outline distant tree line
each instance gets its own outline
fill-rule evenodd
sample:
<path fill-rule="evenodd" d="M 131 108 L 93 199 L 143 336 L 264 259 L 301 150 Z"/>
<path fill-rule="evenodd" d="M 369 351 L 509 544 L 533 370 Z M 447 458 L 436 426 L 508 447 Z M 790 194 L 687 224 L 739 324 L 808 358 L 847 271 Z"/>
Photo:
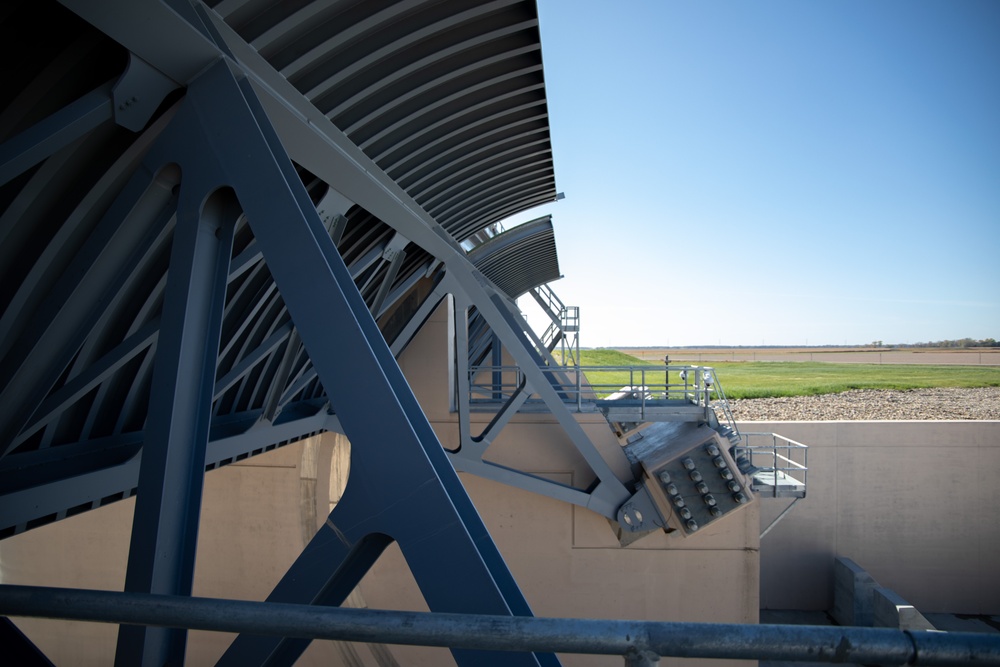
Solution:
<path fill-rule="evenodd" d="M 970 338 L 962 338 L 964 339 L 937 341 L 933 342 L 922 342 L 911 344 L 903 345 L 903 347 L 924 347 L 947 348 L 965 348 L 1000 347 L 1000 343 L 992 338 L 988 338 L 977 340 Z M 875 347 L 881 347 L 881 341 L 876 341 Z"/>

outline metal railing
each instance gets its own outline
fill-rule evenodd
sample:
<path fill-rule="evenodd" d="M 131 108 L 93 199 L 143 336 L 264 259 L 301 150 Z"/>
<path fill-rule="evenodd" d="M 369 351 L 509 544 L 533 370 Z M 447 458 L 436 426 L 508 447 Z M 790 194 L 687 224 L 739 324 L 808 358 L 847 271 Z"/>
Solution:
<path fill-rule="evenodd" d="M 548 315 L 554 320 L 560 318 L 566 306 L 547 283 L 532 288 L 533 295 L 541 307 L 546 310 Z"/>
<path fill-rule="evenodd" d="M 807 482 L 808 464 L 808 446 L 775 433 L 757 432 L 741 432 L 741 447 L 747 450 L 750 461 L 760 471 L 754 474 L 755 485 L 754 492 L 770 494 L 774 497 L 782 495 L 804 497 Z"/>
<path fill-rule="evenodd" d="M 661 656 L 696 658 L 803 661 L 837 663 L 947 665 L 968 664 L 1000 666 L 1000 636 L 986 633 L 909 631 L 895 629 L 829 626 L 765 625 L 499 616 L 389 611 L 144 594 L 138 593 L 0 585 L 0 615 L 35 617 L 195 629 L 269 636 L 447 647 L 454 649 L 493 650 L 545 653 L 570 653 L 623 656 L 626 666 L 657 665 Z"/>
<path fill-rule="evenodd" d="M 738 448 L 744 452 L 755 470 L 751 476 L 751 490 L 763 497 L 780 498 L 791 498 L 792 502 L 765 527 L 760 534 L 761 540 L 781 521 L 790 513 L 799 500 L 806 497 L 808 466 L 808 446 L 775 433 L 757 432 L 745 432 L 740 435 L 741 443 Z"/>
<path fill-rule="evenodd" d="M 542 344 L 547 350 L 551 350 L 558 337 L 562 332 L 561 328 L 557 324 L 553 322 L 547 328 L 540 338 Z"/>
<path fill-rule="evenodd" d="M 738 432 L 730 407 L 714 369 L 709 366 L 659 366 L 559 366 L 555 367 L 543 366 L 539 368 L 566 403 L 576 405 L 579 412 L 589 408 L 596 409 L 599 403 L 617 400 L 630 402 L 639 406 L 641 418 L 646 418 L 647 407 L 660 406 L 669 403 L 694 406 L 713 411 L 719 422 L 729 427 L 734 433 Z M 470 406 L 491 409 L 510 398 L 522 384 L 524 375 L 520 366 L 477 365 L 469 367 Z M 526 403 L 542 404 L 541 399 L 532 396 Z"/>
<path fill-rule="evenodd" d="M 561 328 L 566 332 L 578 332 L 580 328 L 580 315 L 578 306 L 564 306 L 560 313 Z"/>

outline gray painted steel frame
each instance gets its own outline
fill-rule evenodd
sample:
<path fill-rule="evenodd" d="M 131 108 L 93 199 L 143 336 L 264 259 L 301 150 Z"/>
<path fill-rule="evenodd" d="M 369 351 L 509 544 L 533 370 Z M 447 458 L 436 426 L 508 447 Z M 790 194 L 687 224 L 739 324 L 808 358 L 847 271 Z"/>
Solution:
<path fill-rule="evenodd" d="M 449 275 L 463 303 L 474 304 L 501 344 L 526 361 L 538 362 L 515 316 L 457 242 L 507 215 L 555 197 L 534 2 L 503 0 L 466 9 L 458 2 L 402 2 L 353 24 L 331 15 L 325 26 L 345 25 L 349 35 L 319 39 L 298 62 L 279 63 L 312 12 L 336 5 L 312 2 L 263 29 L 233 2 L 224 18 L 197 2 L 64 2 L 96 27 L 85 38 L 110 49 L 108 35 L 123 45 L 129 66 L 117 79 L 79 92 L 0 147 L 4 181 L 18 196 L 0 232 L 33 233 L 32 217 L 13 219 L 11 211 L 28 210 L 41 219 L 44 196 L 86 172 L 80 166 L 109 138 L 128 146 L 104 158 L 111 162 L 64 225 L 15 292 L 3 316 L 0 425 L 5 456 L 0 461 L 0 535 L 10 534 L 139 493 L 127 587 L 135 591 L 189 592 L 202 471 L 326 429 L 344 430 L 355 443 L 354 485 L 320 536 L 334 538 L 331 570 L 310 565 L 311 547 L 289 575 L 305 589 L 280 585 L 274 596 L 327 604 L 339 602 L 392 538 L 399 542 L 432 609 L 531 614 L 405 382 L 374 320 L 422 283 Z M 421 76 L 351 77 L 332 55 L 356 37 L 371 50 L 356 62 L 410 60 L 423 48 Z M 122 629 L 119 661 L 164 660 L 183 654 L 183 633 Z M 609 516 L 629 495 L 565 410 L 559 417 L 602 478 L 594 508 Z M 201 212 L 207 198 L 228 185 L 245 214 L 226 214 L 223 238 L 191 244 L 191 230 L 216 224 Z M 438 548 L 460 561 L 465 587 L 435 570 Z M 422 305 L 401 331 L 397 353 L 430 311 Z M 303 645 L 293 641 L 271 646 L 276 663 L 287 662 Z M 392 32 L 404 14 L 423 26 L 406 35 Z M 537 369 L 530 381 L 555 402 L 558 398 Z M 241 661 L 256 640 L 242 638 L 230 654 Z M 363 402 L 354 389 L 358 376 L 371 384 Z M 170 554 L 162 571 L 149 554 L 164 549 Z M 430 541 L 424 535 L 443 520 L 450 526 Z M 397 512 L 403 496 L 423 513 Z M 500 659 L 459 652 L 460 662 Z M 524 657 L 526 664 L 555 663 L 545 655 Z M 186 251 L 204 259 L 183 268 Z M 369 420 L 373 396 L 382 418 Z M 164 165 L 180 163 L 180 177 Z M 69 51 L 57 57 L 73 65 Z"/>
<path fill-rule="evenodd" d="M 276 136 L 267 132 L 268 122 L 248 85 L 239 83 L 225 62 L 219 62 L 192 86 L 184 103 L 193 105 L 203 126 L 203 140 L 212 146 L 250 222 L 270 270 L 353 447 L 351 478 L 343 497 L 325 525 L 269 599 L 339 605 L 391 540 L 398 541 L 430 607 L 441 611 L 531 614 L 382 338 Z M 223 662 L 235 664 L 291 664 L 308 642 L 242 637 L 234 643 Z M 511 664 L 511 655 L 457 651 L 456 658 L 463 664 Z M 463 586 L 455 588 L 451 573 L 443 573 L 437 563 L 443 553 L 462 571 Z M 380 408 L 379 420 L 369 420 L 367 409 L 373 400 Z M 338 345 L 327 344 L 330 331 L 337 331 Z M 523 664 L 539 664 L 528 653 Z M 436 533 L 434 541 L 425 539 L 429 531 Z M 365 392 L 357 392 L 358 381 L 364 384 Z"/>
<path fill-rule="evenodd" d="M 222 319 L 237 212 L 230 207 L 225 193 L 213 193 L 212 180 L 197 173 L 210 165 L 202 155 L 188 153 L 187 159 L 179 160 L 184 172 L 163 309 L 163 319 L 158 340 L 146 431 L 125 583 L 126 591 L 190 595 L 192 589 L 203 477 Z M 120 630 L 116 664 L 123 665 L 145 663 L 166 664 L 184 661 L 185 634 L 181 631 L 124 626 Z M 182 113 L 173 119 L 171 130 L 159 139 L 159 146 L 197 146 L 197 126 Z M 146 158 L 147 164 L 161 160 L 171 168 L 155 148 Z"/>

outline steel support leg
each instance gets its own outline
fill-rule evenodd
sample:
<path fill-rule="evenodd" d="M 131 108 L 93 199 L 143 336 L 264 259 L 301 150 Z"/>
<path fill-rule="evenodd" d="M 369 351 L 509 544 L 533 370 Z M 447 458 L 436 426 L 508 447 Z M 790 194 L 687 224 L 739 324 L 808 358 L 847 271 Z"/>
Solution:
<path fill-rule="evenodd" d="M 225 195 L 217 195 L 204 204 L 206 193 L 196 181 L 182 183 L 154 371 L 125 584 L 125 591 L 179 595 L 191 595 L 206 451 L 208 439 L 220 333 L 236 213 L 227 209 Z M 116 666 L 183 664 L 186 630 L 124 626 L 119 631 Z"/>
<path fill-rule="evenodd" d="M 188 96 L 208 129 L 203 135 L 224 166 L 294 323 L 352 444 L 351 474 L 347 490 L 326 526 L 297 560 L 270 598 L 323 604 L 341 599 L 372 563 L 381 534 L 398 541 L 431 610 L 526 616 L 532 614 L 410 389 L 247 81 L 235 78 L 225 62 L 217 63 L 189 88 Z M 223 660 L 230 664 L 290 664 L 297 642 L 239 637 Z M 558 664 L 553 657 L 483 651 L 454 652 L 461 664 L 492 665 Z"/>

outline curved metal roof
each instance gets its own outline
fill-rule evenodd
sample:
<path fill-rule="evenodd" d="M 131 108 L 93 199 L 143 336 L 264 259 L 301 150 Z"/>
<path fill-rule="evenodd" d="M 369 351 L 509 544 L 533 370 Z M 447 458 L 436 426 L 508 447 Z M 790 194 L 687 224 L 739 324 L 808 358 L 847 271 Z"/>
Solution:
<path fill-rule="evenodd" d="M 556 197 L 536 8 L 534 2 L 503 0 L 482 3 L 413 1 L 389 2 L 360 1 L 279 3 L 247 1 L 209 3 L 231 28 L 373 160 L 451 234 L 460 241 L 492 223 Z"/>
<path fill-rule="evenodd" d="M 435 223 L 459 241 L 514 213 L 556 198 L 536 11 L 534 1 L 469 2 L 422 0 L 283 3 L 225 0 L 178 13 L 155 0 L 91 2 L 69 0 L 9 3 L 0 30 L 7 42 L 27 45 L 4 72 L 6 100 L 0 119 L 0 510 L 0 538 L 134 493 L 164 308 L 164 294 L 179 209 L 178 185 L 188 176 L 167 165 L 151 163 L 150 152 L 180 114 L 189 85 L 215 60 L 229 59 L 286 111 L 297 119 L 297 131 L 317 133 L 322 121 L 301 116 L 318 112 L 347 135 L 348 148 L 308 143 L 308 167 L 297 161 L 297 174 L 333 238 L 363 299 L 376 318 L 398 308 L 411 293 L 425 295 L 443 270 L 431 244 L 402 234 L 368 203 L 344 197 L 332 164 L 360 148 L 388 178 L 381 200 Z M 243 458 L 319 431 L 328 399 L 244 214 L 237 220 L 221 332 L 207 468 Z M 558 276 L 551 237 L 540 232 L 532 241 L 478 252 L 510 295 L 545 276 L 519 275 L 511 259 L 541 243 L 552 276 Z M 225 214 L 236 206 L 222 193 L 209 203 Z M 293 161 L 301 154 L 290 139 L 286 146 Z"/>
<path fill-rule="evenodd" d="M 544 216 L 505 231 L 473 249 L 469 254 L 470 261 L 511 299 L 515 299 L 529 290 L 560 278 L 554 234 L 550 216 Z"/>

